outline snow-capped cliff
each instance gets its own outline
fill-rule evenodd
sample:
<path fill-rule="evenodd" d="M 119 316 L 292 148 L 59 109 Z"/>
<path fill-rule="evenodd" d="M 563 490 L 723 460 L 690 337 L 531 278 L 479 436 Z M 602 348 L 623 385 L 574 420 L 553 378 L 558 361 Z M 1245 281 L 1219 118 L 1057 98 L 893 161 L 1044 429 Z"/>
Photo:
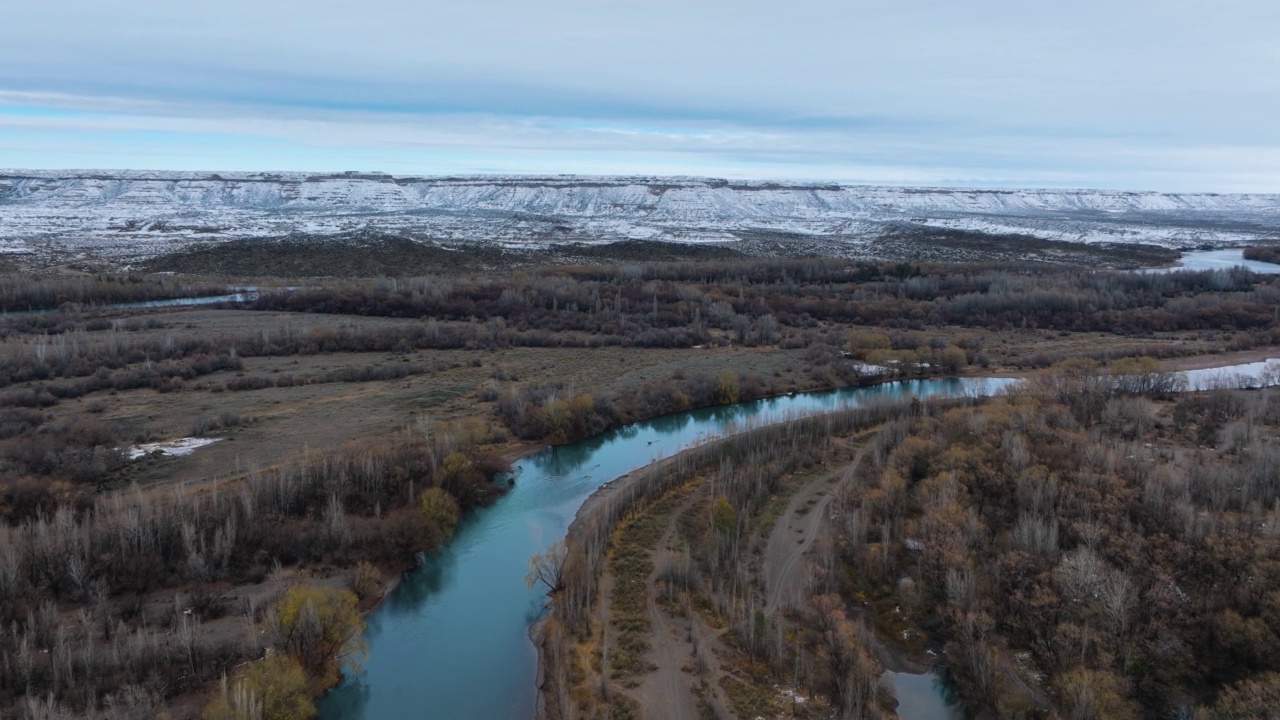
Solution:
<path fill-rule="evenodd" d="M 858 243 L 891 228 L 922 226 L 1036 235 L 1047 239 L 1150 242 L 1171 245 L 1230 244 L 1280 234 L 1280 195 L 1168 194 L 1078 190 L 980 190 L 747 182 L 692 178 L 634 177 L 399 177 L 381 174 L 193 173 L 129 171 L 0 171 L 0 252 L 87 253 L 129 261 L 157 255 L 199 241 L 308 234 L 327 235 L 374 230 L 450 242 L 495 242 L 524 246 L 645 238 L 699 243 L 762 236 L 812 236 Z"/>

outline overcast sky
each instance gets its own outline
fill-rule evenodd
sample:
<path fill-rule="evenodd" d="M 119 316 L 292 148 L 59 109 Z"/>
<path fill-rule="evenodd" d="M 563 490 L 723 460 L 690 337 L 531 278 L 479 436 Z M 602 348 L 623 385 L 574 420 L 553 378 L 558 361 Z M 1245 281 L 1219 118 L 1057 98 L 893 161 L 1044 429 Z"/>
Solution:
<path fill-rule="evenodd" d="M 1049 3 L 1024 0 L 714 0 L 470 0 L 463 2 L 385 0 L 282 2 L 278 0 L 41 0 L 6 3 L 0 27 L 0 166 L 32 168 L 135 168 L 193 170 L 379 170 L 399 174 L 506 173 L 668 174 L 882 183 L 1280 192 L 1280 2 L 1270 0 L 1074 0 Z"/>

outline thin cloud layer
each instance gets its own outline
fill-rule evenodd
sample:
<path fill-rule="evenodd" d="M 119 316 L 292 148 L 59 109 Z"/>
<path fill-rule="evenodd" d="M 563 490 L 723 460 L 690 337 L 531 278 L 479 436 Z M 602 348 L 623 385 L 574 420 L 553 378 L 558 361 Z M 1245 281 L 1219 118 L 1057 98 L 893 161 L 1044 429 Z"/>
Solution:
<path fill-rule="evenodd" d="M 1020 2 L 689 2 L 608 0 L 442 3 L 248 2 L 192 3 L 55 0 L 8 9 L 0 31 L 0 164 L 15 167 L 148 167 L 164 169 L 379 169 L 400 173 L 659 173 L 918 184 L 1088 186 L 1175 190 L 1280 191 L 1280 130 L 1272 120 L 1280 110 L 1280 5 L 1232 0 L 1211 6 L 1180 0 L 1039 4 Z"/>

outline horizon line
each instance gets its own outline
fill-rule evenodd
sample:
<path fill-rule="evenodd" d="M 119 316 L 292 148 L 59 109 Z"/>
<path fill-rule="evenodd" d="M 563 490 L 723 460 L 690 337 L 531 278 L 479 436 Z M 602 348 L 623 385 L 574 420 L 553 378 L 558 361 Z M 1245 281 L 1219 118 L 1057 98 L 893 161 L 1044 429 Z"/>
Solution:
<path fill-rule="evenodd" d="M 293 170 L 172 170 L 148 168 L 34 168 L 0 167 L 0 177 L 24 177 L 24 172 L 73 178 L 77 175 L 148 174 L 166 176 L 277 175 L 331 178 L 351 176 L 357 179 L 381 176 L 394 180 L 463 181 L 506 179 L 525 180 L 659 180 L 706 183 L 774 185 L 799 189 L 833 185 L 840 189 L 871 188 L 980 192 L 1091 192 L 1125 195 L 1279 196 L 1280 192 L 1251 191 L 1241 192 L 1202 190 L 1188 191 L 1140 190 L 1091 186 L 1010 185 L 877 183 L 830 179 L 772 179 L 765 177 L 720 177 L 707 175 L 661 174 L 522 173 L 518 172 L 501 173 L 396 174 L 381 170 L 343 170 L 321 171 Z M 224 181 L 258 181 L 245 177 L 219 178 Z"/>

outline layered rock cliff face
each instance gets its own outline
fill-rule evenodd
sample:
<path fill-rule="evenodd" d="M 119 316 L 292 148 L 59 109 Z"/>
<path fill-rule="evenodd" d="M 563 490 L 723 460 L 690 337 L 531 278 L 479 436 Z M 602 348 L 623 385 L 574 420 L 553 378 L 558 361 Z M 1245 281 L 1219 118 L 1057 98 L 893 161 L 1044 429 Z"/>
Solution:
<path fill-rule="evenodd" d="M 250 238 L 386 233 L 451 243 L 497 243 L 510 246 L 541 247 L 566 242 L 610 242 L 626 239 L 652 239 L 681 242 L 723 242 L 763 237 L 858 244 L 890 231 L 938 228 L 1089 242 L 1146 242 L 1178 247 L 1232 244 L 1280 235 L 1280 195 L 1165 194 L 1078 190 L 977 190 L 741 182 L 693 178 L 627 177 L 397 177 L 382 174 L 224 173 L 181 173 L 130 171 L 0 171 L 0 252 L 35 256 L 84 254 L 128 263 L 160 255 L 195 243 Z"/>

